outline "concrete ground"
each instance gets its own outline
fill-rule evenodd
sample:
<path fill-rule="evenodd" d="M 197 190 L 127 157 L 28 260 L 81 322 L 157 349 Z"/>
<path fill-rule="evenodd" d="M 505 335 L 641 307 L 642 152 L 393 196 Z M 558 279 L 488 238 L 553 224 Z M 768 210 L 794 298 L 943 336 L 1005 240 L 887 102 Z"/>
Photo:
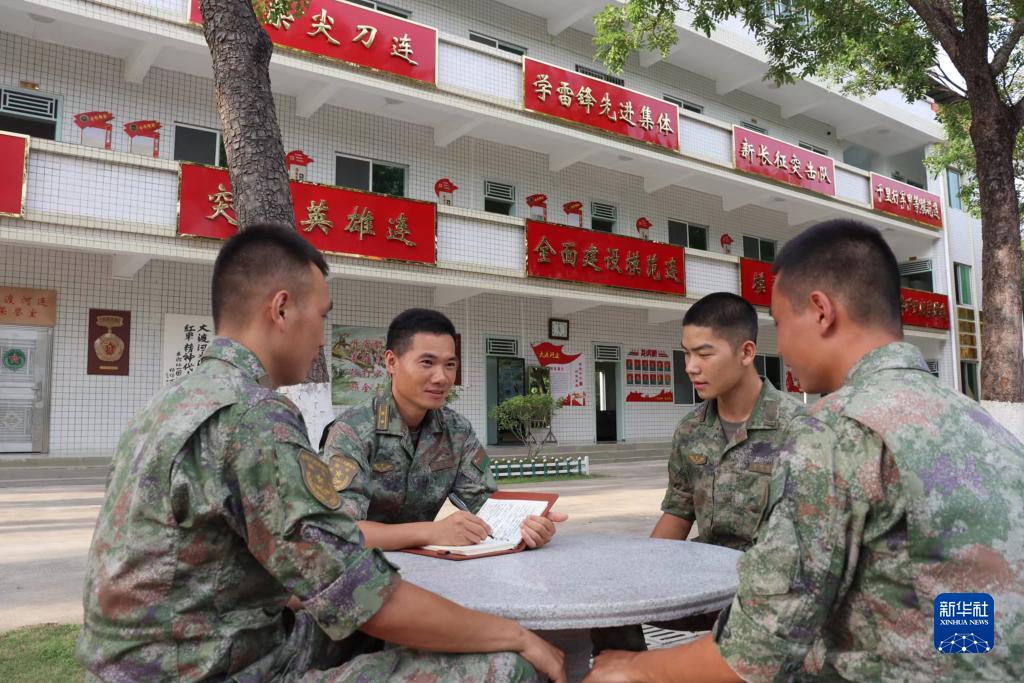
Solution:
<path fill-rule="evenodd" d="M 0 631 L 41 623 L 76 623 L 82 619 L 81 599 L 86 558 L 93 529 L 103 496 L 103 482 L 66 484 L 56 480 L 9 486 L 0 480 Z M 660 503 L 668 480 L 665 462 L 648 462 L 594 465 L 593 473 L 601 476 L 586 480 L 507 486 L 509 490 L 534 490 L 560 493 L 557 509 L 570 515 L 570 519 L 559 527 L 560 534 L 648 535 L 660 513 Z"/>

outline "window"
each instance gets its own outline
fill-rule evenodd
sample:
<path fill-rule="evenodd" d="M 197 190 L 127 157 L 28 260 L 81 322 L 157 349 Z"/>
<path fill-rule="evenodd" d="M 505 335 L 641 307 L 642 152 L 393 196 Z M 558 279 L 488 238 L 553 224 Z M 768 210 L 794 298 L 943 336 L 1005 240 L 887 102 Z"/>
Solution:
<path fill-rule="evenodd" d="M 223 167 L 227 165 L 223 141 L 221 133 L 216 130 L 181 124 L 175 124 L 174 160 L 185 161 Z"/>
<path fill-rule="evenodd" d="M 591 202 L 591 227 L 593 230 L 611 233 L 614 229 L 617 217 L 617 208 L 613 205 L 596 202 Z"/>
<path fill-rule="evenodd" d="M 406 171 L 405 167 L 388 163 L 336 154 L 336 163 L 335 182 L 338 186 L 396 196 L 405 196 L 405 179 Z"/>
<path fill-rule="evenodd" d="M 408 18 L 412 15 L 410 11 L 399 8 L 383 3 L 377 2 L 373 0 L 349 0 L 352 2 L 359 5 L 385 13 L 393 15 L 402 18 Z"/>
<path fill-rule="evenodd" d="M 755 367 L 760 377 L 765 380 L 770 382 L 776 389 L 783 390 L 784 388 L 783 381 L 782 364 L 779 356 L 760 354 L 755 357 Z"/>
<path fill-rule="evenodd" d="M 10 88 L 0 88 L 0 130 L 12 132 L 39 138 L 55 140 L 58 128 L 57 123 L 59 111 L 59 102 L 56 98 L 39 94 L 31 91 L 18 90 Z"/>
<path fill-rule="evenodd" d="M 676 105 L 680 109 L 699 114 L 703 114 L 704 109 L 703 105 L 696 104 L 680 98 L 677 98 L 666 94 L 662 97 L 666 101 Z"/>
<path fill-rule="evenodd" d="M 471 31 L 469 35 L 470 40 L 485 45 L 514 54 L 521 56 L 527 54 L 527 49 L 523 47 L 508 42 Z"/>
<path fill-rule="evenodd" d="M 514 185 L 489 181 L 485 181 L 484 188 L 484 211 L 510 216 L 514 214 L 514 207 L 516 191 Z"/>
<path fill-rule="evenodd" d="M 679 245 L 689 249 L 708 250 L 708 226 L 692 224 L 680 221 L 668 219 L 668 236 L 670 244 Z"/>
<path fill-rule="evenodd" d="M 626 85 L 623 79 L 576 63 L 575 68 L 576 72 L 581 74 L 602 80 L 621 86 Z"/>
<path fill-rule="evenodd" d="M 934 291 L 933 283 L 932 264 L 931 260 L 916 260 L 899 264 L 899 270 L 901 283 L 901 287 L 926 291 L 930 292 Z"/>
<path fill-rule="evenodd" d="M 768 129 L 764 127 L 748 121 L 740 121 L 739 124 L 740 126 L 755 132 L 763 134 L 768 134 Z"/>
<path fill-rule="evenodd" d="M 792 15 L 796 15 L 802 18 L 803 23 L 811 23 L 811 17 L 808 10 L 794 7 L 794 0 L 769 0 L 765 5 L 765 12 L 768 19 L 775 23 L 780 23 Z"/>
<path fill-rule="evenodd" d="M 962 209 L 960 194 L 962 187 L 962 180 L 961 175 L 958 171 L 951 169 L 947 169 L 948 200 L 950 208 L 957 209 Z"/>
<path fill-rule="evenodd" d="M 673 381 L 674 403 L 678 405 L 692 405 L 700 402 L 692 383 L 685 370 L 686 363 L 684 351 L 680 350 L 673 350 Z"/>
<path fill-rule="evenodd" d="M 954 266 L 957 304 L 967 306 L 972 306 L 973 302 L 971 286 L 971 267 L 963 264 L 955 263 Z"/>
<path fill-rule="evenodd" d="M 809 143 L 803 141 L 799 141 L 798 144 L 799 147 L 813 152 L 824 156 L 828 156 L 829 154 L 828 150 L 819 146 Z"/>
<path fill-rule="evenodd" d="M 747 258 L 766 262 L 770 263 L 774 261 L 776 250 L 776 241 L 752 236 L 743 236 L 743 255 Z"/>
<path fill-rule="evenodd" d="M 960 361 L 961 387 L 962 393 L 974 400 L 980 400 L 980 394 L 978 376 L 978 363 L 971 361 Z"/>

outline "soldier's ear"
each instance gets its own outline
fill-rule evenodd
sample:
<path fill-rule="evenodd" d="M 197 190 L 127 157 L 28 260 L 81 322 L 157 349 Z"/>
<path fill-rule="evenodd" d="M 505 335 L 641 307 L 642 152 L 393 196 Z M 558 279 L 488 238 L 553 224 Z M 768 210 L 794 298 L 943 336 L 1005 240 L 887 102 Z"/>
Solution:
<path fill-rule="evenodd" d="M 808 297 L 808 305 L 810 308 L 810 314 L 814 316 L 815 322 L 821 332 L 825 334 L 836 322 L 837 311 L 835 301 L 825 293 L 819 290 L 813 290 Z"/>
<path fill-rule="evenodd" d="M 271 322 L 276 325 L 281 324 L 285 321 L 287 307 L 290 302 L 290 294 L 285 290 L 278 290 L 273 296 L 270 302 L 270 307 Z"/>

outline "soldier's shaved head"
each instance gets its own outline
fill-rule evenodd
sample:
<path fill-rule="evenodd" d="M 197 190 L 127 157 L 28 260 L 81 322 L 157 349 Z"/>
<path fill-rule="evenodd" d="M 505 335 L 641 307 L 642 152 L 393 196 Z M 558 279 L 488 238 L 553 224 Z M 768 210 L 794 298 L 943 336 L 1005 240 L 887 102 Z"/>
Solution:
<path fill-rule="evenodd" d="M 241 230 L 224 244 L 215 262 L 212 283 L 211 299 L 215 328 L 219 329 L 224 322 L 239 325 L 245 325 L 266 297 L 278 290 L 287 289 L 298 295 L 302 295 L 311 264 L 326 276 L 329 269 L 322 254 L 294 230 L 286 226 L 270 224 L 260 224 Z"/>
<path fill-rule="evenodd" d="M 757 342 L 758 327 L 757 314 L 753 306 L 738 295 L 726 292 L 717 292 L 705 296 L 695 303 L 686 313 L 682 323 L 684 327 L 690 325 L 710 328 L 716 336 L 729 342 L 734 349 L 741 347 L 745 341 Z"/>

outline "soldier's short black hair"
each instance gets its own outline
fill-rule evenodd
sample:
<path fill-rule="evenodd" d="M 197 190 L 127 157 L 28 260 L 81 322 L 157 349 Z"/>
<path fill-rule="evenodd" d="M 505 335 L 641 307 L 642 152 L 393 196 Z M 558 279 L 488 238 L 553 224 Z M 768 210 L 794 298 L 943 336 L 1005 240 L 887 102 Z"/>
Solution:
<path fill-rule="evenodd" d="M 419 308 L 412 308 L 404 311 L 395 317 L 389 325 L 386 340 L 386 349 L 392 351 L 395 355 L 400 356 L 408 350 L 416 333 L 423 333 L 438 335 L 449 335 L 454 339 L 456 335 L 456 330 L 449 318 L 439 311 L 431 309 Z"/>
<path fill-rule="evenodd" d="M 771 272 L 782 275 L 781 284 L 782 291 L 797 310 L 802 310 L 809 293 L 817 289 L 842 302 L 854 322 L 866 326 L 883 328 L 897 335 L 902 334 L 901 292 L 898 262 L 890 247 L 876 228 L 851 219 L 837 219 L 819 223 L 805 230 L 786 243 L 773 265 Z"/>
<path fill-rule="evenodd" d="M 757 343 L 758 325 L 756 310 L 750 303 L 736 294 L 725 292 L 716 292 L 705 296 L 695 303 L 686 313 L 683 319 L 683 326 L 691 325 L 710 328 L 716 336 L 730 342 L 734 350 L 747 341 Z"/>
<path fill-rule="evenodd" d="M 307 273 L 309 264 L 315 265 L 326 277 L 328 266 L 322 254 L 292 228 L 277 224 L 256 224 L 241 230 L 223 244 L 215 262 L 211 290 L 212 312 L 216 329 L 227 315 L 248 315 L 254 297 L 269 287 L 295 283 Z"/>

